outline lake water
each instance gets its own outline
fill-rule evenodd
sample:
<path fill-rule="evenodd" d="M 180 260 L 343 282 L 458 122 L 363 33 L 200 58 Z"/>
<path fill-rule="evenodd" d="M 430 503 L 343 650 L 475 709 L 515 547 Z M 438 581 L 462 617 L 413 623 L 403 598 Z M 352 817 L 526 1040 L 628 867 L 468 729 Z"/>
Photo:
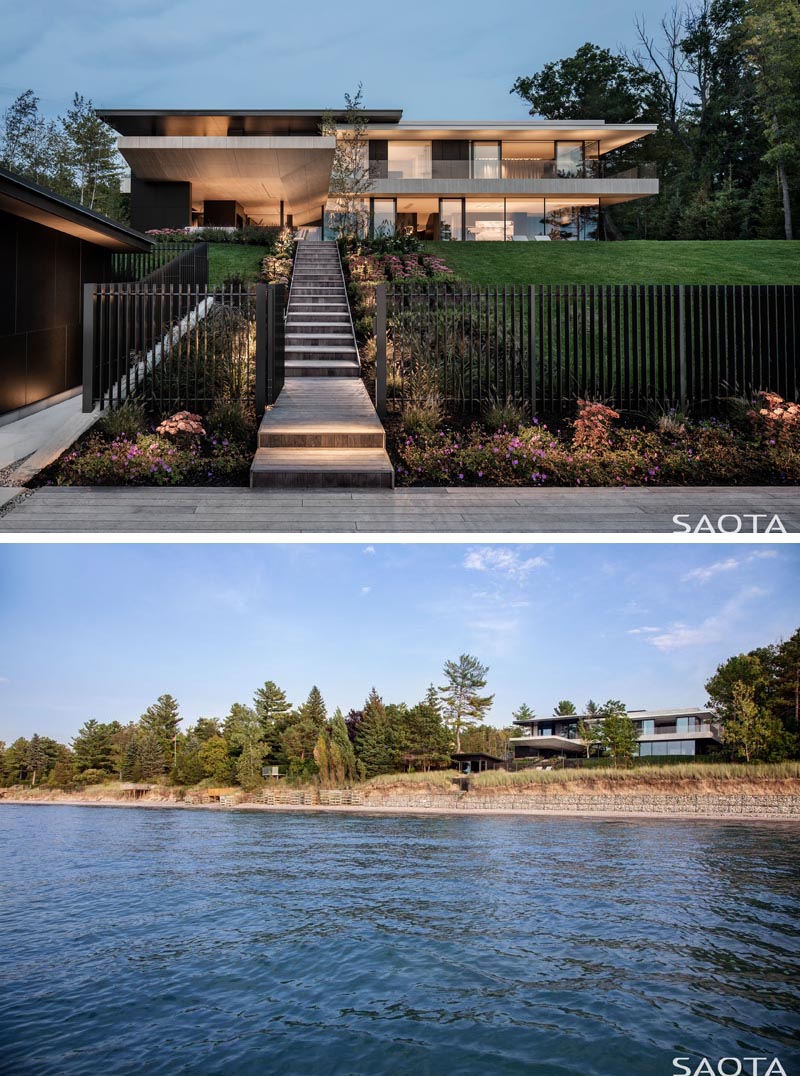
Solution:
<path fill-rule="evenodd" d="M 540 1076 L 673 1076 L 672 1056 L 778 1056 L 789 1076 L 800 1075 L 798 1000 L 800 993 L 800 828 L 699 822 L 251 813 L 4 805 L 0 809 L 0 1071 L 16 1074 L 279 1074 L 283 1076 L 536 1074 Z"/>

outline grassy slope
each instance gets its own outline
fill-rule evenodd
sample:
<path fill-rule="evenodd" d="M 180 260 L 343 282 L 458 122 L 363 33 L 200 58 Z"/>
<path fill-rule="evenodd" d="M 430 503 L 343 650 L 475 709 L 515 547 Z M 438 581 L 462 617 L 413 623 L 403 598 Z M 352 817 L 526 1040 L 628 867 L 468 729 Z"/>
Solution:
<path fill-rule="evenodd" d="M 442 257 L 460 279 L 477 284 L 521 284 L 532 283 L 555 284 L 638 284 L 800 284 L 800 241 L 734 241 L 657 242 L 653 241 L 558 243 L 447 242 L 425 243 L 425 249 Z"/>
<path fill-rule="evenodd" d="M 269 251 L 267 247 L 258 245 L 245 245 L 216 243 L 209 245 L 209 283 L 213 286 L 219 286 L 225 278 L 234 275 L 240 275 L 251 281 L 256 281 L 259 275 L 261 260 Z"/>

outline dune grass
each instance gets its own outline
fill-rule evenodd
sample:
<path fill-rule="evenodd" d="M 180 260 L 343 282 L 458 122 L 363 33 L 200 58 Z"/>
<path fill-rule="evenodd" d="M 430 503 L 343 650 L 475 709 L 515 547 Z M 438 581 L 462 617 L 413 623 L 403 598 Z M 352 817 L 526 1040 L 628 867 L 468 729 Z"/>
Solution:
<path fill-rule="evenodd" d="M 521 243 L 513 242 L 430 242 L 424 244 L 425 252 L 440 256 L 462 281 L 480 284 L 800 284 L 800 241 L 751 240 L 747 241 L 658 241 Z"/>
<path fill-rule="evenodd" d="M 621 784 L 657 784 L 677 781 L 708 782 L 753 782 L 800 779 L 800 762 L 785 762 L 776 764 L 694 763 L 676 764 L 663 766 L 653 765 L 636 766 L 628 769 L 615 769 L 611 767 L 544 771 L 528 769 L 516 772 L 490 771 L 475 776 L 471 783 L 473 788 L 521 788 L 549 784 L 587 783 L 600 781 Z"/>

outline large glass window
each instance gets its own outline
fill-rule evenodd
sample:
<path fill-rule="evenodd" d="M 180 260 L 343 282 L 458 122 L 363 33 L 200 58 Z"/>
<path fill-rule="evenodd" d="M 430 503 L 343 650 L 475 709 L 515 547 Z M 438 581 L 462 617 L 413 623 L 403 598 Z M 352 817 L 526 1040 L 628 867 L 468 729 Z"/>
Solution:
<path fill-rule="evenodd" d="M 465 239 L 475 241 L 502 241 L 506 238 L 510 238 L 512 225 L 506 223 L 505 218 L 503 199 L 487 200 L 467 199 L 465 218 L 466 228 Z"/>
<path fill-rule="evenodd" d="M 500 154 L 501 146 L 500 142 L 472 142 L 473 179 L 501 179 L 501 159 Z"/>
<path fill-rule="evenodd" d="M 441 199 L 440 206 L 440 239 L 445 240 L 463 240 L 463 199 Z"/>
<path fill-rule="evenodd" d="M 388 142 L 388 179 L 428 179 L 432 178 L 431 147 L 431 142 L 392 141 Z"/>
<path fill-rule="evenodd" d="M 556 172 L 557 176 L 566 178 L 577 177 L 582 174 L 583 158 L 583 142 L 576 142 L 558 141 L 556 145 Z"/>
<path fill-rule="evenodd" d="M 514 141 L 503 141 L 502 146 L 502 179 L 536 179 L 551 178 L 555 176 L 554 142 Z"/>
<path fill-rule="evenodd" d="M 641 723 L 640 734 L 643 735 L 654 735 L 654 720 L 643 720 Z"/>
<path fill-rule="evenodd" d="M 598 238 L 598 221 L 599 199 L 548 199 L 546 200 L 547 218 L 547 233 L 552 240 L 581 240 Z"/>
<path fill-rule="evenodd" d="M 539 726 L 537 729 L 537 735 L 542 736 L 553 736 L 553 728 L 550 726 Z"/>
<path fill-rule="evenodd" d="M 534 241 L 537 236 L 542 236 L 546 234 L 545 204 L 543 199 L 508 199 L 506 203 L 506 232 L 507 238 L 516 241 Z"/>
<path fill-rule="evenodd" d="M 395 199 L 377 199 L 373 199 L 372 230 L 373 236 L 390 235 L 395 234 L 396 226 L 396 206 Z"/>
<path fill-rule="evenodd" d="M 397 233 L 403 235 L 415 235 L 422 240 L 430 240 L 439 239 L 439 200 L 435 198 L 415 198 L 411 199 L 398 197 L 396 201 L 396 221 Z"/>

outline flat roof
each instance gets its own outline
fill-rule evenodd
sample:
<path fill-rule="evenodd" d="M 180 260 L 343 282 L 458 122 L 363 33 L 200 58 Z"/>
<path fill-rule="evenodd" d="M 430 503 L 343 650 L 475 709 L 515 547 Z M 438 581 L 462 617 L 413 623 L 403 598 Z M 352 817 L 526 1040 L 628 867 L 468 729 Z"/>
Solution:
<path fill-rule="evenodd" d="M 669 709 L 647 710 L 627 710 L 627 716 L 636 720 L 688 716 L 705 716 L 711 718 L 716 716 L 713 711 L 703 707 L 683 707 Z M 546 722 L 588 720 L 598 720 L 597 715 L 577 714 L 567 715 L 548 715 L 520 721 L 516 718 L 513 723 L 521 725 L 531 725 Z"/>
<path fill-rule="evenodd" d="M 330 114 L 336 122 L 343 122 L 345 113 L 341 108 L 325 109 L 112 109 L 99 108 L 94 111 L 98 117 L 123 135 L 226 135 L 230 126 L 240 127 L 246 133 L 278 134 L 285 133 L 317 133 L 322 119 Z M 370 123 L 396 125 L 402 117 L 402 109 L 368 109 L 363 112 Z"/>
<path fill-rule="evenodd" d="M 153 245 L 153 240 L 128 226 L 112 220 L 16 174 L 0 168 L 0 209 L 9 213 L 102 246 L 125 251 L 148 251 Z"/>

